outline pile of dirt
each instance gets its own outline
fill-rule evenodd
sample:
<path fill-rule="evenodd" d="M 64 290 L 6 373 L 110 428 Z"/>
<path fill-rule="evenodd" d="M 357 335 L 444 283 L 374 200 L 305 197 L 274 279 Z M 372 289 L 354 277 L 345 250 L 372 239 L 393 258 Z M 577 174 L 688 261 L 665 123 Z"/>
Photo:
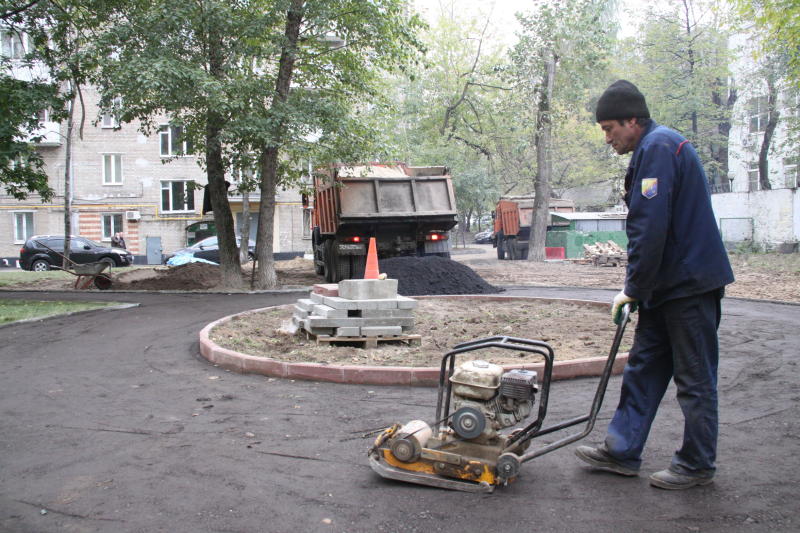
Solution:
<path fill-rule="evenodd" d="M 220 283 L 220 270 L 218 265 L 197 262 L 172 267 L 126 272 L 116 277 L 113 286 L 114 290 L 205 290 L 215 288 Z"/>
<path fill-rule="evenodd" d="M 458 262 L 436 256 L 416 257 L 394 257 L 379 262 L 380 272 L 387 274 L 388 279 L 398 279 L 398 293 L 405 296 L 438 295 L 484 294 L 495 294 L 501 290 L 489 284 L 469 267 Z"/>

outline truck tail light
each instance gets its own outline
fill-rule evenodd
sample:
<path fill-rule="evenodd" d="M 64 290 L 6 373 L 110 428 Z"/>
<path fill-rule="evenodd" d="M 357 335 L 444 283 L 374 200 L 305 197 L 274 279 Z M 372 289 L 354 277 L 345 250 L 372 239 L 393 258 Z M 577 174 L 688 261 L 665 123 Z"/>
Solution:
<path fill-rule="evenodd" d="M 448 238 L 448 234 L 444 233 L 430 233 L 426 235 L 426 240 L 431 241 L 438 241 L 447 240 Z"/>
<path fill-rule="evenodd" d="M 359 236 L 351 236 L 349 237 L 345 237 L 342 242 L 349 243 L 361 243 L 363 239 Z"/>

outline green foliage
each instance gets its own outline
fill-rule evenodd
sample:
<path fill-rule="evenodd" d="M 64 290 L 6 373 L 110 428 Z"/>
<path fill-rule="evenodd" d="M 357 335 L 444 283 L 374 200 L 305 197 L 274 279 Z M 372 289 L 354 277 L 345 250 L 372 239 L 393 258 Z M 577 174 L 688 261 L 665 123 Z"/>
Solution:
<path fill-rule="evenodd" d="M 557 101 L 566 102 L 582 107 L 586 104 L 586 90 L 591 84 L 593 79 L 604 72 L 612 41 L 615 25 L 608 19 L 613 3 L 606 0 L 560 0 L 554 1 L 538 0 L 532 13 L 520 17 L 524 32 L 512 54 L 521 89 L 526 91 L 533 98 L 538 98 L 539 85 L 544 75 L 544 61 L 548 53 L 554 53 L 558 65 L 554 97 Z"/>
<path fill-rule="evenodd" d="M 49 184 L 43 161 L 33 143 L 41 141 L 42 136 L 37 130 L 41 125 L 38 119 L 38 112 L 47 108 L 56 110 L 55 116 L 60 116 L 57 112 L 61 103 L 57 96 L 57 88 L 52 84 L 19 80 L 5 74 L 0 74 L 0 108 L 3 112 L 0 116 L 0 181 L 6 193 L 18 200 L 25 200 L 31 192 L 40 195 L 43 202 L 52 199 L 53 191 Z"/>
<path fill-rule="evenodd" d="M 615 27 L 608 19 L 612 3 L 600 0 L 561 0 L 557 2 L 535 2 L 535 12 L 519 17 L 524 30 L 512 53 L 516 88 L 529 103 L 521 114 L 530 125 L 526 135 L 529 143 L 544 134 L 552 134 L 553 139 L 540 160 L 534 165 L 536 154 L 527 150 L 528 168 L 535 169 L 531 176 L 538 176 L 557 189 L 603 181 L 619 172 L 618 160 L 608 157 L 596 132 L 593 115 L 587 107 L 596 80 L 603 77 Z M 543 161 L 552 166 L 552 175 L 540 166 Z M 547 83 L 552 83 L 552 93 L 548 92 Z M 548 79 L 548 68 L 552 69 L 552 79 Z"/>
<path fill-rule="evenodd" d="M 595 123 L 593 113 L 584 110 L 576 111 L 571 114 L 556 112 L 561 118 L 556 122 L 554 134 L 556 141 L 552 147 L 553 159 L 553 173 L 551 185 L 557 197 L 566 189 L 578 186 L 613 182 L 613 191 L 620 194 L 607 198 L 610 204 L 618 203 L 623 187 L 622 181 L 628 161 L 628 157 L 619 157 L 605 145 L 603 133 Z"/>
<path fill-rule="evenodd" d="M 760 36 L 762 55 L 782 56 L 786 58 L 787 66 L 787 77 L 796 88 L 800 91 L 800 4 L 795 0 L 736 0 L 736 4 L 744 19 L 755 22 L 755 27 Z"/>
<path fill-rule="evenodd" d="M 621 41 L 618 45 L 619 52 L 614 66 L 618 76 L 632 80 L 645 95 L 651 115 L 655 120 L 682 133 L 696 146 L 710 179 L 717 182 L 727 178 L 727 147 L 733 107 L 737 97 L 735 90 L 729 83 L 730 75 L 728 66 L 732 59 L 728 49 L 729 21 L 724 9 L 714 0 L 671 0 L 648 11 L 637 31 L 637 37 Z"/>
<path fill-rule="evenodd" d="M 417 45 L 414 33 L 420 21 L 404 18 L 399 1 L 360 2 L 352 0 L 306 3 L 290 94 L 288 100 L 275 106 L 277 63 L 284 41 L 283 31 L 288 1 L 235 3 L 207 0 L 194 3 L 136 2 L 125 9 L 126 17 L 99 41 L 112 56 L 103 62 L 101 74 L 96 80 L 104 92 L 103 103 L 107 109 L 116 95 L 123 95 L 122 121 L 141 120 L 145 131 L 152 134 L 164 113 L 183 126 L 201 158 L 205 152 L 206 114 L 216 112 L 224 125 L 222 136 L 225 166 L 230 169 L 247 154 L 255 154 L 262 146 L 281 145 L 283 161 L 279 178 L 286 186 L 299 176 L 310 158 L 315 164 L 353 159 L 375 151 L 376 128 L 357 107 L 367 99 L 374 105 L 385 105 L 375 87 L 384 69 L 407 66 Z M 208 70 L 208 55 L 212 47 L 222 63 L 217 73 Z M 279 135 L 277 125 L 287 126 Z"/>
<path fill-rule="evenodd" d="M 475 14 L 457 15 L 444 6 L 442 15 L 429 30 L 420 34 L 427 50 L 423 67 L 414 71 L 410 77 L 396 76 L 382 81 L 381 92 L 386 95 L 389 105 L 370 109 L 370 114 L 383 133 L 374 153 L 375 159 L 406 161 L 412 165 L 446 165 L 454 178 L 457 206 L 463 221 L 491 211 L 499 195 L 498 175 L 494 167 L 496 156 L 493 145 L 497 122 L 504 119 L 497 114 L 498 93 L 506 92 L 500 74 L 504 66 L 503 48 L 490 43 L 485 19 L 480 22 Z"/>
<path fill-rule="evenodd" d="M 44 0 L 37 2 L 6 2 L 1 9 L 4 28 L 16 34 L 25 42 L 26 53 L 23 57 L 11 60 L 3 59 L 0 77 L 0 98 L 4 112 L 0 124 L 0 180 L 5 186 L 6 192 L 17 199 L 25 199 L 30 192 L 38 193 L 44 202 L 51 200 L 53 195 L 43 163 L 33 143 L 41 141 L 37 115 L 47 109 L 51 121 L 56 122 L 66 118 L 69 103 L 80 97 L 81 86 L 86 83 L 88 74 L 96 67 L 96 60 L 90 45 L 98 21 L 105 21 L 105 15 L 117 0 L 63 0 L 59 3 Z"/>

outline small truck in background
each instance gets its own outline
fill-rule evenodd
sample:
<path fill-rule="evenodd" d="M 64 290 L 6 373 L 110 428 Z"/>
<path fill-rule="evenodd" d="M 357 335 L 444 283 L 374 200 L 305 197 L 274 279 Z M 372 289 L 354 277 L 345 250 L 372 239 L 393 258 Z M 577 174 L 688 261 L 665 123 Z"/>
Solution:
<path fill-rule="evenodd" d="M 457 224 L 457 214 L 453 184 L 447 168 L 442 166 L 422 167 L 410 167 L 403 163 L 368 163 L 370 164 L 336 165 L 317 173 L 314 179 L 314 202 L 312 222 L 312 241 L 315 271 L 331 284 L 342 280 L 362 277 L 365 269 L 367 249 L 370 237 L 376 237 L 378 258 L 434 255 L 450 258 L 449 230 Z"/>
<path fill-rule="evenodd" d="M 509 196 L 501 197 L 493 213 L 494 223 L 494 234 L 492 244 L 497 250 L 497 259 L 502 260 L 506 259 L 513 260 L 525 260 L 528 256 L 531 227 L 534 210 L 534 196 Z M 570 200 L 551 198 L 549 202 L 549 212 L 575 212 L 574 203 Z"/>

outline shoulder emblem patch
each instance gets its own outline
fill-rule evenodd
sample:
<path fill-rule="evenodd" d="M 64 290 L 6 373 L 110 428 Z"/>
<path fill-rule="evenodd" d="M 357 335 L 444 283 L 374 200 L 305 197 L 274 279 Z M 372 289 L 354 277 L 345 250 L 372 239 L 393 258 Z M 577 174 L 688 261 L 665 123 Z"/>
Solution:
<path fill-rule="evenodd" d="M 642 194 L 646 199 L 651 199 L 657 195 L 658 183 L 658 178 L 646 178 L 642 180 L 641 185 Z"/>

